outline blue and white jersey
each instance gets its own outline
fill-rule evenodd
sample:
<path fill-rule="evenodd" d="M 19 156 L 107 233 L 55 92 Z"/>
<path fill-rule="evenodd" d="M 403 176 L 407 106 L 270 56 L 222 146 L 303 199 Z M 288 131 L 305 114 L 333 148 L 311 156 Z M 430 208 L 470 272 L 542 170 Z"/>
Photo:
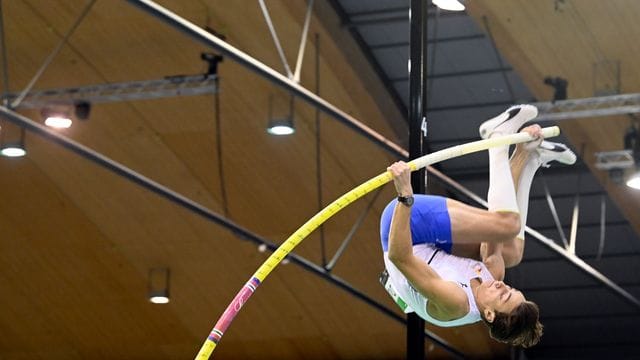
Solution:
<path fill-rule="evenodd" d="M 428 322 L 443 327 L 460 326 L 477 322 L 481 320 L 480 312 L 477 307 L 470 283 L 471 279 L 480 278 L 484 281 L 492 281 L 494 278 L 484 264 L 480 261 L 455 256 L 439 249 L 431 244 L 418 244 L 413 246 L 413 254 L 427 263 L 445 280 L 454 282 L 464 290 L 467 296 L 469 305 L 469 312 L 463 317 L 449 321 L 441 321 L 433 318 L 427 312 L 428 299 L 418 292 L 388 258 L 388 253 L 384 251 L 384 262 L 389 275 L 389 279 L 399 296 L 408 306 L 413 311 Z"/>

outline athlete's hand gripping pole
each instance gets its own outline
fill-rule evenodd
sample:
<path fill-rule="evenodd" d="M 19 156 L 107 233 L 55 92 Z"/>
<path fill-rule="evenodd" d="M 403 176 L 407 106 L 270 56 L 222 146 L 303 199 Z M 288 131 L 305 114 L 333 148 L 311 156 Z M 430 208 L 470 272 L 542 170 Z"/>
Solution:
<path fill-rule="evenodd" d="M 208 359 L 228 327 L 242 307 L 273 269 L 307 236 L 332 216 L 351 203 L 392 180 L 390 172 L 385 172 L 365 182 L 334 201 L 310 219 L 290 236 L 260 267 L 238 293 L 219 319 L 197 355 L 195 360 L 204 360 Z M 534 140 L 528 133 L 522 132 L 515 134 L 476 141 L 447 148 L 418 158 L 408 163 L 412 171 L 449 159 L 495 147 L 526 142 Z M 559 135 L 560 129 L 556 126 L 541 129 L 545 139 Z"/>

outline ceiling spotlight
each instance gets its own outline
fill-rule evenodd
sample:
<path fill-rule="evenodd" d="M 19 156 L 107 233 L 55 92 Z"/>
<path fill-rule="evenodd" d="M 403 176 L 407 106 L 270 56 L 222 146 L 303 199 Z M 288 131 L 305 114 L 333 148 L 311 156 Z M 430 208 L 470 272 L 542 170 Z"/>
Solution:
<path fill-rule="evenodd" d="M 26 155 L 26 151 L 24 147 L 20 144 L 4 144 L 0 150 L 0 154 L 3 156 L 8 157 L 21 157 Z"/>
<path fill-rule="evenodd" d="M 168 268 L 152 268 L 149 272 L 149 279 L 148 290 L 149 302 L 156 304 L 166 304 L 170 302 L 169 291 L 169 280 L 170 272 Z"/>
<path fill-rule="evenodd" d="M 635 172 L 632 176 L 630 176 L 626 182 L 626 185 L 629 187 L 640 190 L 640 171 L 637 171 L 639 172 Z"/>
<path fill-rule="evenodd" d="M 294 120 L 294 99 L 293 95 L 290 96 L 288 114 L 285 116 L 274 117 L 273 112 L 273 95 L 270 95 L 268 102 L 268 119 L 267 133 L 274 135 L 289 135 L 295 133 Z"/>
<path fill-rule="evenodd" d="M 439 8 L 443 10 L 456 11 L 461 11 L 465 10 L 465 7 L 460 0 L 432 0 L 433 4 Z"/>
<path fill-rule="evenodd" d="M 62 128 L 68 128 L 72 125 L 72 120 L 69 118 L 61 116 L 50 116 L 45 119 L 45 125 L 49 126 L 50 127 L 61 129 Z"/>
<path fill-rule="evenodd" d="M 162 294 L 157 294 L 159 295 L 154 295 L 150 297 L 150 302 L 154 303 L 155 304 L 165 304 L 169 303 L 170 299 L 169 299 L 168 295 Z"/>
<path fill-rule="evenodd" d="M 21 128 L 18 140 L 5 140 L 6 135 L 6 130 L 3 130 L 2 136 L 0 140 L 0 155 L 7 157 L 21 157 L 26 155 L 25 140 L 25 132 L 24 128 Z"/>
<path fill-rule="evenodd" d="M 53 128 L 62 129 L 69 128 L 72 123 L 69 105 L 54 104 L 46 107 L 42 109 L 41 113 L 45 121 L 45 125 Z"/>
<path fill-rule="evenodd" d="M 288 118 L 282 119 L 270 119 L 268 124 L 267 131 L 269 134 L 276 135 L 287 135 L 294 134 L 295 130 L 292 119 Z"/>

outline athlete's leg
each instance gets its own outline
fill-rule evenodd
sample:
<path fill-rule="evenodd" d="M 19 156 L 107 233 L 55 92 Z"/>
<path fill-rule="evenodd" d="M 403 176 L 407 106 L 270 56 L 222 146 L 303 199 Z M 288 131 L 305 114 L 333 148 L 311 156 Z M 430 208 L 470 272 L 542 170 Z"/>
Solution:
<path fill-rule="evenodd" d="M 502 252 L 506 268 L 518 265 L 522 258 L 524 250 L 525 227 L 527 218 L 529 199 L 529 195 L 534 175 L 540 166 L 549 167 L 548 163 L 552 161 L 557 161 L 569 165 L 575 163 L 576 157 L 574 153 L 563 144 L 554 143 L 547 141 L 543 141 L 537 148 L 533 149 L 530 144 L 522 144 L 517 146 L 511 161 L 512 175 L 517 186 L 517 200 L 520 213 L 521 225 L 521 229 L 518 235 L 511 240 L 504 243 Z"/>
<path fill-rule="evenodd" d="M 541 143 L 539 142 L 534 142 L 530 144 L 521 144 L 517 145 L 510 162 L 512 174 L 516 188 L 516 196 L 520 213 L 520 230 L 517 236 L 510 240 L 504 243 L 502 251 L 503 259 L 507 268 L 515 266 L 520 263 L 524 250 L 524 235 L 525 227 L 528 211 L 529 193 L 533 178 L 539 166 L 539 156 L 535 148 Z"/>
<path fill-rule="evenodd" d="M 489 149 L 489 187 L 488 196 L 489 211 L 475 208 L 453 200 L 447 200 L 447 206 L 451 221 L 452 242 L 455 246 L 459 244 L 502 243 L 512 240 L 518 233 L 520 229 L 520 223 L 519 212 L 515 189 L 508 158 L 509 146 L 500 146 Z M 480 131 L 481 137 L 488 138 L 516 133 L 523 124 L 537 116 L 537 109 L 529 105 L 519 105 L 509 109 L 504 113 L 482 124 Z M 534 136 L 541 136 L 538 131 Z"/>

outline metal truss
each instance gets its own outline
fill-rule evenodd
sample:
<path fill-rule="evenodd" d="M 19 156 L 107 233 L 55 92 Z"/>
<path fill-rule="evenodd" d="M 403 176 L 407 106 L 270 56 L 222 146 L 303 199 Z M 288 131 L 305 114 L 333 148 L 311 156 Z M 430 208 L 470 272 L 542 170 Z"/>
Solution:
<path fill-rule="evenodd" d="M 640 93 L 626 94 L 567 100 L 552 102 L 541 102 L 532 104 L 539 108 L 540 114 L 535 121 L 553 121 L 568 120 L 580 118 L 619 115 L 625 115 L 640 112 Z"/>
<path fill-rule="evenodd" d="M 183 75 L 166 77 L 162 79 L 93 85 L 78 87 L 42 90 L 29 92 L 20 103 L 19 108 L 41 108 L 47 105 L 65 103 L 72 104 L 78 101 L 86 101 L 92 104 L 123 101 L 144 100 L 180 96 L 187 96 L 211 94 L 218 90 L 217 75 L 200 74 L 202 75 Z M 11 101 L 20 95 L 10 94 L 8 99 Z"/>
<path fill-rule="evenodd" d="M 622 169 L 633 167 L 635 165 L 635 161 L 631 150 L 619 150 L 621 151 L 599 152 L 595 153 L 596 159 L 595 167 L 601 170 Z"/>

